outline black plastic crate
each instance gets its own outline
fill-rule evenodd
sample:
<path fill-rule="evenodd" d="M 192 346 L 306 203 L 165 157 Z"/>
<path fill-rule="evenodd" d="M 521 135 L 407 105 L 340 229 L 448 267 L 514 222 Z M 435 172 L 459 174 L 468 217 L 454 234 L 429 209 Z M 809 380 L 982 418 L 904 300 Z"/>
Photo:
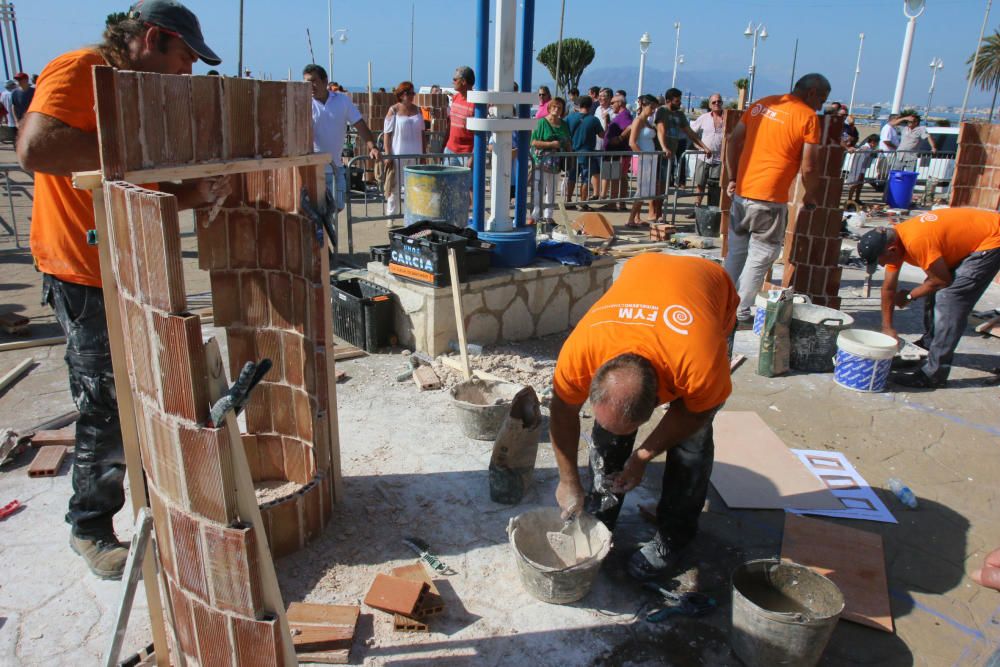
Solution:
<path fill-rule="evenodd" d="M 377 261 L 387 266 L 390 260 L 390 247 L 389 244 L 370 246 L 370 261 Z"/>
<path fill-rule="evenodd" d="M 451 285 L 448 258 L 448 250 L 453 247 L 456 252 L 457 268 L 460 281 L 464 282 L 467 278 L 466 257 L 467 237 L 435 230 L 431 228 L 414 229 L 415 225 L 390 232 L 390 254 L 389 271 L 399 278 L 422 284 L 442 287 Z"/>
<path fill-rule="evenodd" d="M 469 274 L 479 274 L 488 272 L 491 264 L 491 251 L 483 248 L 476 248 L 468 247 L 466 250 L 466 265 Z"/>
<path fill-rule="evenodd" d="M 332 289 L 334 333 L 348 342 L 369 352 L 374 352 L 380 347 L 388 345 L 390 337 L 393 333 L 393 312 L 391 292 L 373 283 L 357 278 L 334 281 Z"/>

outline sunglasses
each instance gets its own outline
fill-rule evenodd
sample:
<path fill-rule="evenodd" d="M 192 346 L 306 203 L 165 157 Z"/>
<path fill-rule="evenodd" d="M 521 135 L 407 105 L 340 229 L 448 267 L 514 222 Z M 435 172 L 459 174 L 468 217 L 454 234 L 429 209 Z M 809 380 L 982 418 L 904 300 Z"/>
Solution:
<path fill-rule="evenodd" d="M 710 104 L 722 104 L 722 101 L 720 100 L 714 100 L 716 101 L 711 101 Z"/>

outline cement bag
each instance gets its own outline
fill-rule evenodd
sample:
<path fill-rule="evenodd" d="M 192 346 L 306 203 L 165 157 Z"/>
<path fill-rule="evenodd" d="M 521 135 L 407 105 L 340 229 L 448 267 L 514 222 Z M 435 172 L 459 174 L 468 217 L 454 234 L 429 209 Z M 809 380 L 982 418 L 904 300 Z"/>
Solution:
<path fill-rule="evenodd" d="M 770 290 L 767 302 L 764 321 L 761 332 L 758 365 L 758 374 L 768 378 L 786 373 L 790 366 L 790 327 L 793 311 L 793 289 Z"/>
<path fill-rule="evenodd" d="M 532 387 L 525 387 L 515 395 L 511 402 L 509 412 L 502 423 L 494 444 L 489 469 L 490 497 L 494 502 L 513 505 L 520 502 L 532 480 L 542 422 L 539 398 Z"/>

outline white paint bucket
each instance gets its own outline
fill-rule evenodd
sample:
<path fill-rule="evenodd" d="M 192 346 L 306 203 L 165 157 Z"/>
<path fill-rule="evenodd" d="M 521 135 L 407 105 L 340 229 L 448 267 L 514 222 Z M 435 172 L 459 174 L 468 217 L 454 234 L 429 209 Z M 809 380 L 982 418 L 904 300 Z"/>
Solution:
<path fill-rule="evenodd" d="M 840 332 L 837 339 L 837 353 L 834 359 L 834 379 L 837 384 L 849 389 L 862 392 L 880 392 L 884 390 L 890 370 L 892 360 L 898 349 L 898 342 L 892 337 L 878 332 L 854 329 Z"/>

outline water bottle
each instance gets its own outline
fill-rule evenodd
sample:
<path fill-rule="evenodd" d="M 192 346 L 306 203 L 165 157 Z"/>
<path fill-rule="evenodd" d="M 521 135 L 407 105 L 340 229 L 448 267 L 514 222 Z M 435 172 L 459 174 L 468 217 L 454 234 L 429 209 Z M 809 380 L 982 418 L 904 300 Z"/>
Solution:
<path fill-rule="evenodd" d="M 890 478 L 888 481 L 888 487 L 902 504 L 911 509 L 915 509 L 918 504 L 917 500 L 911 489 L 903 484 L 901 480 L 897 478 Z"/>

